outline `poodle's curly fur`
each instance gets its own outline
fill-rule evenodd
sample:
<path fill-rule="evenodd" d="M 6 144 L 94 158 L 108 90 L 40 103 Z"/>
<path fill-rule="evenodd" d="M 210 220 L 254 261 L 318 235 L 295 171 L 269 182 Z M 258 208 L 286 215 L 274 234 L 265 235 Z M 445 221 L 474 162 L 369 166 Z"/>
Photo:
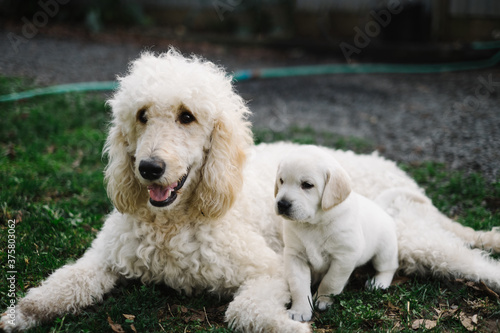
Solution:
<path fill-rule="evenodd" d="M 67 312 L 74 312 L 101 300 L 104 294 L 111 290 L 120 277 L 141 279 L 145 283 L 162 283 L 189 294 L 204 290 L 220 295 L 234 297 L 226 312 L 226 320 L 235 330 L 253 332 L 310 332 L 309 324 L 296 322 L 288 318 L 284 306 L 291 298 L 283 274 L 282 251 L 282 220 L 274 214 L 273 187 L 278 163 L 295 145 L 287 143 L 253 146 L 248 107 L 232 86 L 231 80 L 221 68 L 195 56 L 185 58 L 173 48 L 166 53 L 158 55 L 145 53 L 131 64 L 128 74 L 119 79 L 119 88 L 109 103 L 113 115 L 105 150 L 109 160 L 105 172 L 108 194 L 116 208 L 109 216 L 90 249 L 76 262 L 60 268 L 18 302 L 15 312 L 15 323 L 6 315 L 2 317 L 1 326 L 6 331 L 23 330 Z M 450 220 L 436 209 L 414 182 L 393 163 L 375 155 L 357 155 L 353 152 L 330 151 L 349 173 L 354 183 L 354 190 L 377 201 L 395 218 L 398 227 L 400 268 L 407 273 L 428 273 L 444 277 L 461 277 L 477 281 L 482 280 L 493 289 L 500 290 L 500 265 L 477 248 L 500 252 L 500 233 L 475 231 Z M 152 161 L 162 170 L 145 170 L 143 163 Z"/>

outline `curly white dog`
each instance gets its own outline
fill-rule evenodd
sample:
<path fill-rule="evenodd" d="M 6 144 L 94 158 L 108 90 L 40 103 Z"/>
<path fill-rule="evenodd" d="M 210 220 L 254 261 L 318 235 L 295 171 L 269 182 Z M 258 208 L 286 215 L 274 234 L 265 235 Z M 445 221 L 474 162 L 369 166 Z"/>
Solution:
<path fill-rule="evenodd" d="M 319 282 L 316 305 L 320 310 L 324 310 L 333 303 L 329 296 L 340 294 L 354 269 L 371 261 L 377 273 L 367 286 L 377 288 L 388 288 L 398 267 L 398 248 L 395 222 L 383 209 L 372 201 L 352 190 L 350 178 L 346 172 L 337 162 L 330 151 L 324 148 L 312 146 L 303 146 L 295 150 L 280 163 L 275 184 L 276 212 L 288 220 L 284 225 L 284 256 L 285 274 L 291 291 L 292 307 L 288 312 L 291 318 L 300 321 L 309 321 L 312 317 L 312 304 L 311 283 Z"/>
<path fill-rule="evenodd" d="M 113 117 L 105 149 L 109 159 L 105 172 L 108 194 L 116 208 L 108 217 L 92 245 L 80 260 L 59 269 L 19 300 L 15 309 L 2 317 L 1 326 L 5 331 L 23 330 L 68 312 L 76 312 L 102 299 L 104 294 L 111 290 L 120 277 L 137 278 L 146 283 L 164 283 L 173 288 L 188 293 L 205 289 L 217 295 L 235 295 L 226 312 L 226 320 L 235 330 L 254 332 L 309 332 L 309 325 L 289 319 L 285 306 L 291 297 L 283 275 L 282 250 L 282 219 L 274 214 L 273 193 L 275 173 L 280 159 L 296 146 L 290 144 L 254 145 L 248 117 L 249 111 L 241 97 L 233 89 L 231 80 L 221 68 L 196 57 L 185 58 L 174 50 L 157 56 L 147 52 L 131 64 L 129 74 L 119 79 L 119 87 L 109 104 L 112 108 Z M 371 199 L 384 190 L 399 187 L 384 198 L 383 205 L 397 222 L 400 266 L 408 273 L 419 272 L 448 277 L 459 276 L 477 281 L 481 279 L 491 287 L 500 290 L 500 267 L 479 250 L 471 250 L 470 245 L 500 251 L 500 234 L 489 232 L 476 232 L 452 221 L 437 211 L 428 200 L 415 202 L 405 195 L 406 191 L 420 191 L 414 181 L 392 163 L 374 155 L 359 155 L 338 151 L 333 154 L 350 174 L 355 190 Z"/>

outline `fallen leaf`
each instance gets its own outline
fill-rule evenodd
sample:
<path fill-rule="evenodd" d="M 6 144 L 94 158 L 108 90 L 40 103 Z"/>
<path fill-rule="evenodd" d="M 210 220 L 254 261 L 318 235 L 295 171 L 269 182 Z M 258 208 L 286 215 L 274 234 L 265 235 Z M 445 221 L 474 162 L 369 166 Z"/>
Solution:
<path fill-rule="evenodd" d="M 460 312 L 459 316 L 461 324 L 469 331 L 474 331 L 478 322 L 478 320 L 477 315 L 470 316 L 464 313 L 465 312 Z"/>
<path fill-rule="evenodd" d="M 122 315 L 128 320 L 133 321 L 134 321 L 135 317 L 135 315 L 125 314 Z"/>
<path fill-rule="evenodd" d="M 462 279 L 457 279 L 454 281 L 461 283 L 462 283 L 471 288 L 478 291 L 482 291 L 493 297 L 500 300 L 500 296 L 494 291 L 489 288 L 483 281 L 479 281 L 478 283 L 471 281 L 466 281 Z"/>
<path fill-rule="evenodd" d="M 389 301 L 387 304 L 387 309 L 386 313 L 389 317 L 393 317 L 394 319 L 400 316 L 403 312 L 400 308 L 396 306 Z"/>
<path fill-rule="evenodd" d="M 78 168 L 80 165 L 82 161 L 84 154 L 82 150 L 78 150 L 77 154 L 78 154 L 77 158 L 76 159 L 72 164 L 72 168 Z"/>
<path fill-rule="evenodd" d="M 9 144 L 7 148 L 7 150 L 5 154 L 10 160 L 14 160 L 16 158 L 16 154 L 15 147 L 13 144 Z"/>
<path fill-rule="evenodd" d="M 130 328 L 131 328 L 133 332 L 137 333 L 137 331 L 134 325 L 132 324 L 131 323 Z"/>
<path fill-rule="evenodd" d="M 188 308 L 184 306 L 180 305 L 174 305 L 176 304 L 172 305 L 172 309 L 176 309 L 178 314 L 181 315 L 185 323 L 188 323 L 192 321 L 199 321 L 203 322 L 205 319 L 205 312 L 199 310 Z M 170 313 L 173 318 L 174 316 L 169 305 L 167 304 L 169 312 Z"/>
<path fill-rule="evenodd" d="M 412 329 L 416 330 L 423 327 L 426 329 L 431 329 L 437 326 L 437 322 L 433 320 L 423 319 L 416 319 L 412 324 Z"/>
<path fill-rule="evenodd" d="M 441 304 L 439 309 L 435 308 L 434 310 L 437 314 L 436 320 L 437 319 L 448 318 L 453 317 L 458 310 L 458 307 L 454 305 L 451 306 L 451 308 L 447 308 L 447 305 Z"/>
<path fill-rule="evenodd" d="M 500 299 L 500 297 L 496 292 L 491 289 L 482 281 L 480 281 L 480 288 L 484 291 L 489 295 L 497 299 Z"/>
<path fill-rule="evenodd" d="M 15 218 L 15 223 L 16 225 L 20 223 L 21 221 L 22 223 L 23 213 L 23 212 L 19 210 L 16 215 Z"/>
<path fill-rule="evenodd" d="M 469 312 L 475 312 L 478 310 L 484 309 L 487 305 L 487 301 L 486 301 L 482 299 L 471 299 L 473 300 L 464 299 L 464 300 L 467 304 L 469 308 L 470 306 Z"/>
<path fill-rule="evenodd" d="M 480 290 L 479 287 L 476 286 L 475 282 L 471 281 L 467 281 L 466 283 L 465 281 L 465 285 L 467 285 L 467 286 L 472 288 L 476 290 Z"/>
<path fill-rule="evenodd" d="M 208 308 L 207 307 L 206 312 L 211 314 L 224 313 L 227 309 L 227 305 L 223 305 L 213 308 Z"/>
<path fill-rule="evenodd" d="M 410 279 L 410 278 L 406 276 L 398 276 L 394 277 L 392 282 L 391 285 L 400 285 L 405 283 L 411 280 Z"/>
<path fill-rule="evenodd" d="M 120 333 L 125 333 L 125 332 L 121 326 L 122 325 L 116 324 L 114 323 L 112 319 L 108 316 L 107 320 L 113 332 Z"/>
<path fill-rule="evenodd" d="M 184 318 L 183 318 L 186 323 L 188 323 L 192 321 L 198 321 L 202 322 L 206 319 L 205 318 L 204 312 L 191 309 L 192 314 Z"/>

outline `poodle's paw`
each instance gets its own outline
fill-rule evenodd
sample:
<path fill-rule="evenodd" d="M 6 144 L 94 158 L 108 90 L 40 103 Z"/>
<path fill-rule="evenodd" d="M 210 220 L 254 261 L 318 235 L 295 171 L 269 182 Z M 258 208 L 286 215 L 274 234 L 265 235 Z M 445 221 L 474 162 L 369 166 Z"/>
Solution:
<path fill-rule="evenodd" d="M 307 322 L 311 320 L 312 318 L 312 310 L 308 308 L 309 309 L 302 310 L 298 310 L 291 308 L 293 309 L 287 310 L 287 311 L 290 318 L 296 321 L 305 322 Z"/>
<path fill-rule="evenodd" d="M 328 308 L 333 304 L 333 302 L 330 297 L 331 296 L 320 296 L 317 301 L 316 304 L 316 306 L 320 311 L 324 311 Z"/>
<path fill-rule="evenodd" d="M 9 332 L 14 332 L 15 328 L 15 318 L 13 317 L 11 318 L 7 312 L 1 314 L 0 323 L 0 329 L 1 331 L 11 333 Z"/>
<path fill-rule="evenodd" d="M 15 308 L 9 309 L 4 313 L 1 314 L 0 321 L 0 330 L 9 333 L 14 332 L 23 331 L 37 324 L 34 320 L 30 320 L 23 315 L 20 311 L 17 305 Z"/>

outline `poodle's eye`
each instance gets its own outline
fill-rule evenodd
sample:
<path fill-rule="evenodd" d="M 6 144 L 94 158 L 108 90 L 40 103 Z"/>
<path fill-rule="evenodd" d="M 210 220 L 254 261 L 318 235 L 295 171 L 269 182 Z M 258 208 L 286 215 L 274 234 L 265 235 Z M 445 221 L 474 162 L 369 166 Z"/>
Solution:
<path fill-rule="evenodd" d="M 279 180 L 281 185 L 285 182 L 283 180 L 281 177 Z"/>
<path fill-rule="evenodd" d="M 193 114 L 190 112 L 186 110 L 187 111 L 183 111 L 179 116 L 178 119 L 180 123 L 186 125 L 191 123 L 196 120 Z"/>
<path fill-rule="evenodd" d="M 137 114 L 137 120 L 143 124 L 146 124 L 148 119 L 147 120 L 146 113 L 147 109 L 145 108 L 143 108 L 139 110 Z"/>
<path fill-rule="evenodd" d="M 308 190 L 314 187 L 314 185 L 306 181 L 307 182 L 302 182 L 301 184 L 301 188 L 304 190 Z"/>

